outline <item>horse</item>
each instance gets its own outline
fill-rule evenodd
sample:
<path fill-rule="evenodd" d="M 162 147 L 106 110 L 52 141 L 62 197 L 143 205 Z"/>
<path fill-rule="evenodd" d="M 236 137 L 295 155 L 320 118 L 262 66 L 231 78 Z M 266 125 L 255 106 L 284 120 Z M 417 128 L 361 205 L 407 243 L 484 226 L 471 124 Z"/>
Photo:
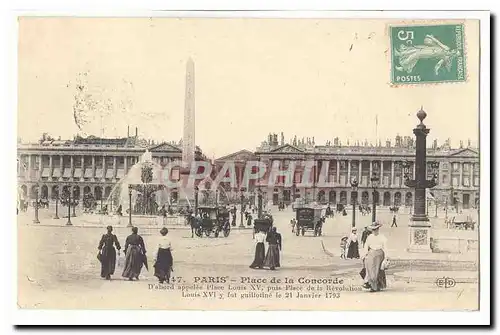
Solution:
<path fill-rule="evenodd" d="M 332 210 L 330 206 L 329 205 L 326 209 L 325 214 L 327 218 L 333 217 L 334 216 L 334 212 Z"/>
<path fill-rule="evenodd" d="M 39 199 L 37 203 L 37 201 L 33 201 L 32 204 L 33 207 L 44 208 L 49 208 L 49 203 L 47 199 Z"/>
<path fill-rule="evenodd" d="M 187 217 L 188 222 L 191 228 L 192 238 L 194 238 L 194 234 L 195 234 L 200 237 L 202 237 L 201 226 L 201 218 L 197 218 L 193 216 L 188 216 L 190 217 Z"/>

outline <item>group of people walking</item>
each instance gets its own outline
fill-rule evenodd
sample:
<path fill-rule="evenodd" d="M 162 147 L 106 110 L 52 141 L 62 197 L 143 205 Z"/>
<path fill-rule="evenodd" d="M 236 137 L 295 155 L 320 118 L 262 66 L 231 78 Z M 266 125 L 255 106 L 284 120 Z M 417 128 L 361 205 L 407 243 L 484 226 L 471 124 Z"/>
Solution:
<path fill-rule="evenodd" d="M 124 249 L 125 257 L 125 265 L 122 273 L 122 277 L 127 278 L 129 281 L 138 280 L 143 266 L 148 270 L 145 244 L 143 238 L 138 233 L 138 227 L 132 227 L 132 234 L 126 238 Z M 117 254 L 116 250 L 118 250 L 118 256 L 120 256 L 121 246 L 116 235 L 113 232 L 113 226 L 107 226 L 107 233 L 102 236 L 98 246 L 98 253 L 97 257 L 101 264 L 101 277 L 110 280 L 115 271 L 116 266 Z M 165 227 L 160 230 L 161 236 L 154 259 L 154 275 L 158 278 L 160 283 L 169 282 L 171 273 L 173 269 L 172 247 L 170 239 L 167 236 L 169 230 Z"/>
<path fill-rule="evenodd" d="M 276 227 L 272 227 L 271 231 L 267 232 L 260 230 L 254 235 L 254 239 L 256 243 L 255 252 L 255 256 L 250 268 L 254 269 L 258 269 L 269 268 L 270 270 L 274 270 L 280 267 L 280 252 L 282 249 L 282 239 L 281 234 L 278 233 Z M 265 242 L 269 243 L 268 244 L 267 254 L 266 252 L 265 247 Z"/>

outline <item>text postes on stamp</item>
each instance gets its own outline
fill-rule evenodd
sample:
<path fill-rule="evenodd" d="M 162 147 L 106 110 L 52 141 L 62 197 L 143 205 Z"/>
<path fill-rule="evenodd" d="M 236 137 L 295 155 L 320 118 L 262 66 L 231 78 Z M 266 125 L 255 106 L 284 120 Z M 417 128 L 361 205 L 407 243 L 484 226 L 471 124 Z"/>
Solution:
<path fill-rule="evenodd" d="M 391 84 L 415 84 L 426 83 L 457 82 L 466 81 L 466 62 L 464 50 L 464 24 L 444 24 L 440 25 L 410 26 L 390 26 L 391 60 Z"/>

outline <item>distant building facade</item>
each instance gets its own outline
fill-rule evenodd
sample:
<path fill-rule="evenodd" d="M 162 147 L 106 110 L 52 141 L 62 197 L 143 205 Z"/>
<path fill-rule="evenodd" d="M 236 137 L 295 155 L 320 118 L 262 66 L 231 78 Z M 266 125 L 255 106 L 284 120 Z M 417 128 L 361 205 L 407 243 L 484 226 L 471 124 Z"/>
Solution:
<path fill-rule="evenodd" d="M 373 189 L 370 179 L 375 171 L 380 178 L 376 189 L 379 206 L 409 206 L 413 203 L 414 191 L 405 186 L 401 162 L 406 161 L 413 162 L 415 155 L 414 143 L 411 137 L 397 137 L 395 145 L 388 141 L 383 145 L 372 146 L 367 143 L 342 145 L 338 139 L 325 145 L 317 145 L 313 138 L 299 140 L 295 138 L 286 143 L 282 134 L 279 141 L 277 134 L 272 134 L 254 151 L 244 150 L 213 160 L 211 179 L 215 178 L 227 161 L 235 162 L 236 186 L 227 182 L 220 185 L 218 199 L 222 201 L 238 201 L 242 195 L 253 203 L 255 199 L 257 187 L 263 190 L 266 201 L 290 203 L 297 198 L 331 204 L 350 204 L 354 199 L 361 204 L 371 204 L 373 200 Z M 41 198 L 54 199 L 58 193 L 70 190 L 76 199 L 82 199 L 85 194 L 92 194 L 96 200 L 107 199 L 115 184 L 122 179 L 147 149 L 151 152 L 154 161 L 163 166 L 170 162 L 182 160 L 182 143 L 155 143 L 141 139 L 136 136 L 115 139 L 91 137 L 63 141 L 50 138 L 41 139 L 38 143 L 18 144 L 18 176 L 19 192 L 23 197 L 33 199 L 36 191 Z M 434 161 L 439 162 L 438 185 L 430 191 L 441 204 L 456 205 L 465 208 L 479 205 L 479 151 L 467 145 L 457 149 L 450 148 L 449 142 L 439 147 L 436 142 L 427 151 L 428 164 Z M 250 161 L 259 161 L 269 167 L 277 163 L 281 169 L 286 169 L 292 161 L 296 164 L 292 185 L 286 185 L 283 177 L 278 177 L 273 186 L 269 182 L 270 167 L 261 180 L 253 180 L 242 190 L 246 164 Z M 312 187 L 297 187 L 302 181 L 305 161 L 315 161 L 317 165 L 312 174 Z M 326 171 L 326 181 L 331 186 L 323 188 L 318 184 L 321 170 Z M 172 180 L 180 180 L 180 168 L 175 168 L 169 173 Z M 209 161 L 196 146 L 195 159 Z M 353 178 L 359 182 L 358 189 L 353 191 L 350 182 Z M 173 189 L 168 191 L 174 200 L 178 195 L 177 190 Z"/>
<path fill-rule="evenodd" d="M 55 199 L 58 194 L 66 194 L 67 191 L 71 191 L 75 199 L 82 199 L 85 194 L 92 194 L 96 200 L 107 199 L 116 183 L 125 176 L 132 166 L 137 163 L 147 149 L 151 152 L 153 161 L 163 166 L 173 161 L 180 161 L 182 157 L 181 143 L 156 143 L 138 138 L 136 131 L 136 136 L 121 138 L 104 138 L 90 137 L 86 138 L 76 137 L 72 140 L 58 140 L 43 137 L 38 143 L 23 144 L 18 142 L 18 167 L 17 171 L 20 197 L 33 199 L 37 191 L 40 198 Z M 170 176 L 171 180 L 179 180 L 179 168 L 171 170 Z M 197 160 L 207 160 L 197 146 L 194 154 Z M 169 190 L 174 199 L 177 195 L 177 189 Z"/>
<path fill-rule="evenodd" d="M 257 160 L 269 167 L 278 163 L 281 169 L 287 169 L 292 161 L 295 165 L 295 173 L 292 186 L 286 185 L 284 177 L 278 177 L 273 186 L 269 184 L 270 167 L 266 170 L 266 174 L 261 180 L 251 185 L 250 194 L 254 194 L 257 185 L 261 188 L 267 200 L 276 204 L 281 202 L 288 203 L 297 198 L 331 204 L 351 204 L 354 200 L 361 204 L 371 204 L 373 200 L 373 192 L 371 177 L 375 171 L 380 180 L 375 190 L 379 205 L 388 206 L 412 206 L 414 198 L 414 191 L 404 185 L 404 178 L 401 163 L 407 160 L 411 165 L 411 172 L 414 178 L 414 164 L 415 151 L 413 138 L 397 136 L 395 146 L 388 140 L 383 147 L 380 142 L 376 147 L 368 144 L 342 145 L 338 139 L 326 145 L 316 145 L 313 137 L 299 140 L 295 138 L 288 143 L 284 143 L 283 133 L 279 142 L 277 134 L 271 134 L 254 152 L 239 152 L 216 160 L 219 167 L 227 160 L 239 156 L 241 169 L 236 171 L 238 176 L 243 174 L 244 159 Z M 449 141 L 439 148 L 435 140 L 432 147 L 427 150 L 427 163 L 439 162 L 438 185 L 431 190 L 431 194 L 440 204 L 457 205 L 461 208 L 470 208 L 479 204 L 479 151 L 468 146 L 455 149 L 450 148 Z M 302 182 L 304 167 L 302 162 L 315 161 L 317 166 L 313 171 L 312 187 L 307 188 L 296 187 Z M 318 184 L 321 170 L 326 171 L 326 182 L 333 186 L 321 188 Z M 359 182 L 358 189 L 353 191 L 350 181 L 355 179 Z"/>

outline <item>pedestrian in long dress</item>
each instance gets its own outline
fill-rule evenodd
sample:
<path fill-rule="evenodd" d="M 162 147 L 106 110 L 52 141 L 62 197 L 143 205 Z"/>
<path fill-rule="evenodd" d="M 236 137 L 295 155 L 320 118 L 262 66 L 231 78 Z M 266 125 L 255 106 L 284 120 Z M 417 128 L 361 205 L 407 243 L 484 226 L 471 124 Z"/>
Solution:
<path fill-rule="evenodd" d="M 158 245 L 158 249 L 154 259 L 155 259 L 154 265 L 155 271 L 154 275 L 158 278 L 160 283 L 162 284 L 165 282 L 169 283 L 171 273 L 173 270 L 173 261 L 171 239 L 167 237 L 168 229 L 164 227 L 159 231 L 162 236 Z"/>
<path fill-rule="evenodd" d="M 264 262 L 264 266 L 269 268 L 274 271 L 276 268 L 280 267 L 280 252 L 282 249 L 282 241 L 281 234 L 278 233 L 276 227 L 273 227 L 271 231 L 267 235 L 266 240 L 269 244 L 267 253 Z"/>
<path fill-rule="evenodd" d="M 265 246 L 264 242 L 266 241 L 266 234 L 261 230 L 260 230 L 255 234 L 254 239 L 256 243 L 255 252 L 255 256 L 250 268 L 254 269 L 257 268 L 262 269 L 264 265 L 265 255 Z"/>
<path fill-rule="evenodd" d="M 231 224 L 232 226 L 236 226 L 236 218 L 237 210 L 235 206 L 234 206 L 231 213 L 232 213 L 232 222 Z"/>
<path fill-rule="evenodd" d="M 348 239 L 347 244 L 347 253 L 346 258 L 351 259 L 356 258 L 354 259 L 358 259 L 360 258 L 359 249 L 359 245 L 358 241 L 357 230 L 356 228 L 352 228 L 352 230 L 351 234 Z"/>
<path fill-rule="evenodd" d="M 129 280 L 138 279 L 146 256 L 146 251 L 143 239 L 138 233 L 138 227 L 132 227 L 132 234 L 127 237 L 124 250 L 125 254 L 125 266 L 123 271 L 122 276 L 129 279 Z"/>
<path fill-rule="evenodd" d="M 386 288 L 386 279 L 385 272 L 382 265 L 387 258 L 387 238 L 379 232 L 381 225 L 375 222 L 367 228 L 373 232 L 367 238 L 363 251 L 363 260 L 365 272 L 363 287 L 373 292 Z"/>
<path fill-rule="evenodd" d="M 98 246 L 99 254 L 99 259 L 101 263 L 101 277 L 110 280 L 112 275 L 114 274 L 116 262 L 116 255 L 115 244 L 119 255 L 121 247 L 116 235 L 112 234 L 113 229 L 112 226 L 107 226 L 107 233 L 102 236 Z"/>
<path fill-rule="evenodd" d="M 252 224 L 253 217 L 252 216 L 250 213 L 248 213 L 246 221 L 247 221 L 247 226 L 251 226 Z"/>

